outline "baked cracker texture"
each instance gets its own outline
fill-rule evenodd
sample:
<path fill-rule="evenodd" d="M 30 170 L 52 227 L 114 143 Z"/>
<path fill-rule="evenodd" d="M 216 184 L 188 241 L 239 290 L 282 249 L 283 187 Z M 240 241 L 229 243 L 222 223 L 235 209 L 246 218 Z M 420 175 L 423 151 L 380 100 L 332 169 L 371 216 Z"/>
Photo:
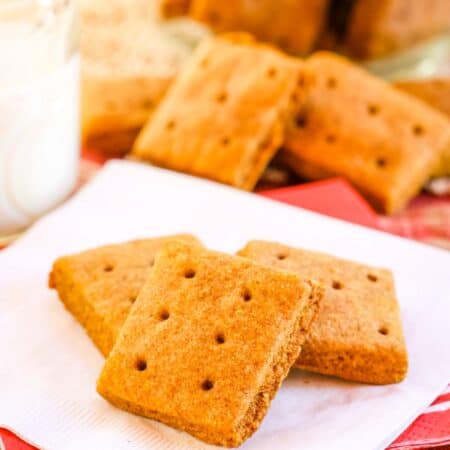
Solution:
<path fill-rule="evenodd" d="M 260 40 L 271 42 L 288 51 L 295 54 L 303 54 L 312 50 L 326 24 L 329 0 L 280 0 L 276 1 L 268 0 L 249 1 L 245 0 L 229 0 L 225 1 L 209 0 L 192 0 L 190 10 L 190 14 L 193 18 L 206 23 L 218 32 L 235 31 L 246 31 L 253 34 Z"/>
<path fill-rule="evenodd" d="M 283 141 L 285 125 L 293 111 L 293 103 L 301 97 L 305 80 L 301 62 L 288 57 L 268 46 L 256 43 L 248 34 L 236 33 L 205 40 L 197 49 L 193 57 L 186 65 L 155 112 L 138 137 L 132 151 L 133 156 L 167 168 L 200 176 L 248 190 L 252 189 Z"/>
<path fill-rule="evenodd" d="M 448 117 L 450 118 L 450 77 L 446 78 L 433 78 L 417 79 L 397 81 L 394 84 L 395 87 L 412 95 L 418 98 L 439 110 Z"/>
<path fill-rule="evenodd" d="M 93 149 L 100 150 L 104 153 L 111 156 L 122 156 L 130 151 L 137 136 L 144 123 L 149 119 L 156 106 L 163 97 L 175 75 L 158 76 L 149 74 L 146 76 L 119 76 L 115 74 L 108 78 L 103 74 L 90 73 L 85 67 L 82 78 L 82 125 L 83 145 Z"/>
<path fill-rule="evenodd" d="M 103 355 L 107 355 L 110 351 L 133 303 L 136 299 L 139 292 L 154 261 L 155 256 L 162 246 L 173 239 L 186 241 L 201 245 L 194 236 L 181 234 L 172 236 L 149 239 L 138 240 L 125 243 L 105 246 L 73 255 L 61 257 L 55 261 L 49 276 L 49 287 L 57 291 L 62 302 L 86 330 L 88 334 Z"/>
<path fill-rule="evenodd" d="M 407 374 L 408 360 L 399 311 L 392 274 L 387 270 L 363 265 L 324 254 L 289 247 L 281 244 L 261 241 L 251 241 L 238 254 L 260 263 L 297 273 L 302 277 L 313 278 L 323 283 L 325 291 L 318 315 L 311 328 L 295 366 L 300 368 L 349 380 L 377 384 L 388 384 L 402 381 Z"/>
<path fill-rule="evenodd" d="M 191 0 L 159 0 L 159 9 L 162 17 L 169 18 L 180 16 L 187 14 L 188 12 Z"/>
<path fill-rule="evenodd" d="M 328 52 L 318 52 L 306 61 L 307 69 L 316 82 L 309 87 L 307 98 L 299 104 L 297 117 L 288 129 L 282 157 L 287 164 L 301 176 L 310 179 L 315 179 L 333 176 L 345 176 L 379 211 L 390 214 L 402 209 L 421 189 L 431 176 L 441 174 L 445 168 L 445 159 L 450 147 L 450 123 L 447 117 L 415 98 L 399 91 L 346 59 Z"/>
<path fill-rule="evenodd" d="M 121 156 L 130 151 L 137 133 L 148 119 L 182 65 L 191 56 L 191 48 L 183 41 L 169 36 L 157 22 L 155 0 L 76 0 L 79 12 L 81 67 L 81 128 L 83 144 L 111 156 Z"/>
<path fill-rule="evenodd" d="M 439 34 L 448 32 L 450 25 L 450 2 L 446 0 L 361 0 L 356 2 L 350 14 L 346 40 L 347 49 L 354 57 L 363 58 L 378 58 L 406 48 Z"/>
<path fill-rule="evenodd" d="M 412 95 L 420 99 L 441 112 L 450 120 L 450 78 L 428 79 L 424 79 L 401 81 L 395 83 L 395 87 Z M 450 144 L 445 153 L 443 163 L 440 170 L 433 175 L 437 176 L 450 176 Z"/>
<path fill-rule="evenodd" d="M 303 281 L 296 275 L 261 266 L 247 259 L 205 250 L 197 246 L 174 242 L 168 244 L 157 256 L 153 267 L 120 333 L 116 343 L 106 362 L 97 384 L 97 391 L 114 405 L 125 410 L 161 421 L 171 426 L 187 432 L 208 443 L 232 447 L 239 445 L 257 429 L 266 412 L 270 402 L 298 355 L 306 333 L 317 310 L 322 287 L 310 281 Z"/>

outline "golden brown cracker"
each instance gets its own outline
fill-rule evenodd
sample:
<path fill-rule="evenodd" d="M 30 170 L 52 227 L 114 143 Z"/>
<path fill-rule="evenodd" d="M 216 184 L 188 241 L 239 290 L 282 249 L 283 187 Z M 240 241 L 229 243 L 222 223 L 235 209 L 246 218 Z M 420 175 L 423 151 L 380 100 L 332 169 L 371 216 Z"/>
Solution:
<path fill-rule="evenodd" d="M 140 127 L 131 127 L 131 128 L 119 130 L 112 130 L 90 135 L 86 137 L 83 143 L 84 148 L 91 149 L 108 157 L 119 158 L 123 157 L 130 151 L 137 136 L 140 130 Z"/>
<path fill-rule="evenodd" d="M 440 33 L 448 32 L 450 28 L 450 2 L 446 0 L 360 0 L 355 3 L 349 18 L 346 40 L 347 49 L 352 55 L 361 58 L 373 58 L 382 57 L 392 52 L 401 50 Z"/>
<path fill-rule="evenodd" d="M 166 18 L 170 18 L 188 14 L 191 1 L 192 0 L 159 0 L 159 6 L 161 15 Z"/>
<path fill-rule="evenodd" d="M 76 318 L 86 330 L 89 336 L 104 355 L 108 354 L 114 343 L 121 327 L 146 278 L 147 273 L 153 264 L 155 255 L 165 243 L 174 239 L 198 243 L 197 239 L 190 235 L 175 235 L 165 237 L 132 241 L 127 243 L 110 245 L 59 258 L 53 265 L 49 278 L 49 286 L 57 290 L 60 298 L 66 307 Z"/>
<path fill-rule="evenodd" d="M 122 156 L 131 150 L 134 141 L 138 133 L 164 95 L 173 78 L 173 75 L 164 77 L 153 76 L 141 77 L 96 76 L 88 71 L 84 71 L 82 79 L 83 85 L 81 101 L 82 117 L 82 130 L 83 144 L 112 156 Z"/>
<path fill-rule="evenodd" d="M 345 59 L 330 53 L 322 52 L 314 55 L 306 61 L 307 68 L 315 78 L 315 84 L 311 86 L 294 122 L 288 130 L 284 147 L 287 162 L 302 176 L 319 178 L 328 175 L 344 176 L 367 197 L 379 211 L 393 213 L 403 208 L 412 197 L 416 195 L 431 176 L 442 171 L 445 152 L 450 148 L 450 126 L 447 118 L 424 103 L 396 90 L 387 83 L 373 76 Z"/>
<path fill-rule="evenodd" d="M 424 79 L 417 79 L 398 81 L 394 82 L 395 87 L 422 100 L 431 106 L 439 110 L 450 118 L 450 78 L 433 78 L 431 79 L 428 78 Z"/>
<path fill-rule="evenodd" d="M 124 325 L 116 343 L 105 364 L 97 385 L 98 392 L 115 405 L 125 410 L 155 419 L 187 432 L 209 443 L 233 447 L 239 445 L 257 429 L 266 412 L 270 402 L 297 356 L 320 299 L 320 287 L 312 282 L 304 282 L 296 275 L 261 266 L 247 259 L 209 251 L 183 243 L 170 243 L 157 256 L 153 267 Z"/>
<path fill-rule="evenodd" d="M 311 328 L 296 364 L 297 367 L 350 380 L 378 384 L 385 384 L 399 382 L 406 376 L 408 363 L 406 349 L 392 275 L 388 270 L 371 267 L 324 254 L 293 248 L 280 244 L 261 241 L 251 241 L 238 253 L 257 262 L 297 273 L 303 278 L 316 279 L 323 283 L 325 291 L 318 315 Z"/>
<path fill-rule="evenodd" d="M 218 32 L 231 31 L 246 31 L 253 34 L 260 40 L 274 43 L 289 52 L 296 54 L 304 54 L 311 51 L 325 25 L 330 0 L 281 0 L 277 1 L 269 0 L 262 0 L 250 2 L 246 0 L 229 0 L 220 2 L 215 0 L 193 0 L 190 9 L 190 14 L 193 18 L 206 23 Z"/>
<path fill-rule="evenodd" d="M 434 79 L 425 79 L 394 82 L 395 87 L 412 95 L 427 103 L 444 114 L 450 119 L 450 78 L 438 78 Z M 449 145 L 444 157 L 444 161 L 440 170 L 433 175 L 439 176 L 442 175 L 450 175 L 450 145 Z"/>
<path fill-rule="evenodd" d="M 270 47 L 256 44 L 248 35 L 235 34 L 208 40 L 200 45 L 191 61 L 187 64 L 152 117 L 138 137 L 133 149 L 133 156 L 168 168 L 208 178 L 248 190 L 252 189 L 284 139 L 284 130 L 288 115 L 292 112 L 292 100 L 300 101 L 304 77 L 301 63 L 284 55 Z"/>

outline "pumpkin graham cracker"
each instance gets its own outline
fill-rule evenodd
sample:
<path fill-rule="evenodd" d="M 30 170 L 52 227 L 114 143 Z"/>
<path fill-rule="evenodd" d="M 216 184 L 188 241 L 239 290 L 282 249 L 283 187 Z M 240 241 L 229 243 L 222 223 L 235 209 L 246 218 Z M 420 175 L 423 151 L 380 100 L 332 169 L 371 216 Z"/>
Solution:
<path fill-rule="evenodd" d="M 266 45 L 258 44 L 247 34 L 237 33 L 206 40 L 200 45 L 192 58 L 186 65 L 153 115 L 136 140 L 132 153 L 136 157 L 167 168 L 200 176 L 248 190 L 253 188 L 284 139 L 284 131 L 289 115 L 293 113 L 293 103 L 301 98 L 306 77 L 302 69 L 302 63 Z"/>
<path fill-rule="evenodd" d="M 314 179 L 332 176 L 344 176 L 380 211 L 390 214 L 402 209 L 421 189 L 432 175 L 440 173 L 445 165 L 445 156 L 450 146 L 450 122 L 445 116 L 422 102 L 396 89 L 343 58 L 330 53 L 322 52 L 314 55 L 306 61 L 306 66 L 316 81 L 310 88 L 306 100 L 299 105 L 298 115 L 287 132 L 283 155 L 285 162 L 301 176 Z"/>
<path fill-rule="evenodd" d="M 430 78 L 418 79 L 395 81 L 393 84 L 396 88 L 401 90 L 420 99 L 436 109 L 437 109 L 450 118 L 450 77 L 445 78 Z"/>
<path fill-rule="evenodd" d="M 361 0 L 355 2 L 348 19 L 348 26 L 345 39 L 346 49 L 354 58 L 379 58 L 412 46 L 437 35 L 448 32 L 450 25 L 450 2 L 446 0 Z"/>
<path fill-rule="evenodd" d="M 325 291 L 316 320 L 312 325 L 295 366 L 296 367 L 349 380 L 377 384 L 388 384 L 402 381 L 407 374 L 408 360 L 394 284 L 391 272 L 387 270 L 363 265 L 324 254 L 289 247 L 281 244 L 261 241 L 251 241 L 238 253 L 257 262 L 296 273 L 303 277 L 316 279 L 323 283 Z"/>
<path fill-rule="evenodd" d="M 165 18 L 170 18 L 185 15 L 188 13 L 189 8 L 190 4 L 190 0 L 159 0 L 159 8 L 161 16 Z"/>
<path fill-rule="evenodd" d="M 445 78 L 429 79 L 425 79 L 402 81 L 395 82 L 394 84 L 396 88 L 416 97 L 425 102 L 445 115 L 450 121 L 450 78 Z M 444 161 L 439 171 L 433 175 L 437 176 L 446 176 L 450 175 L 450 145 L 449 145 L 444 156 Z"/>
<path fill-rule="evenodd" d="M 62 302 L 86 330 L 88 334 L 103 355 L 107 355 L 110 351 L 135 299 L 139 292 L 153 263 L 156 254 L 164 244 L 175 239 L 200 244 L 194 236 L 188 235 L 176 235 L 164 237 L 132 241 L 127 243 L 110 245 L 90 250 L 74 255 L 61 257 L 54 262 L 49 278 L 49 287 L 56 289 Z"/>
<path fill-rule="evenodd" d="M 261 0 L 250 2 L 246 0 L 229 0 L 220 2 L 216 0 L 192 0 L 189 12 L 191 17 L 207 24 L 217 32 L 236 31 L 246 31 L 253 34 L 260 40 L 274 43 L 286 51 L 296 54 L 304 54 L 312 50 L 325 26 L 330 0 L 279 0 L 275 2 L 271 0 Z"/>
<path fill-rule="evenodd" d="M 301 281 L 297 275 L 261 266 L 247 259 L 205 250 L 199 247 L 179 242 L 171 242 L 159 254 L 106 362 L 97 384 L 98 392 L 117 407 L 144 416 L 152 418 L 189 433 L 206 442 L 231 447 L 238 446 L 257 429 L 266 412 L 270 402 L 297 357 L 306 333 L 317 310 L 322 291 L 320 285 L 310 281 Z"/>

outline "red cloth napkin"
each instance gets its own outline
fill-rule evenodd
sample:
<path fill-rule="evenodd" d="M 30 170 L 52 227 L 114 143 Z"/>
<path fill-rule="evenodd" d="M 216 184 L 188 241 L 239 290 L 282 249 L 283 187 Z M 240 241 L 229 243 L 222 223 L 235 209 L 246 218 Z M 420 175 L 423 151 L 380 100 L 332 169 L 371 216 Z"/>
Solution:
<path fill-rule="evenodd" d="M 377 228 L 377 224 L 378 216 L 357 191 L 344 179 L 340 178 L 332 178 L 330 179 L 307 183 L 276 189 L 258 192 L 259 194 L 291 205 L 300 207 L 343 220 L 373 228 Z"/>
<path fill-rule="evenodd" d="M 261 192 L 259 194 L 276 200 L 348 221 L 450 249 L 450 197 L 437 199 L 428 195 L 423 195 L 414 200 L 404 212 L 392 217 L 378 216 L 362 197 L 344 179 L 336 178 L 323 181 L 303 184 Z M 446 390 L 389 446 L 387 450 L 403 450 L 433 448 L 450 448 L 450 383 Z M 81 167 L 80 186 L 95 174 L 106 160 L 94 153 L 84 152 Z M 0 427 L 0 450 L 38 450 L 9 431 Z"/>

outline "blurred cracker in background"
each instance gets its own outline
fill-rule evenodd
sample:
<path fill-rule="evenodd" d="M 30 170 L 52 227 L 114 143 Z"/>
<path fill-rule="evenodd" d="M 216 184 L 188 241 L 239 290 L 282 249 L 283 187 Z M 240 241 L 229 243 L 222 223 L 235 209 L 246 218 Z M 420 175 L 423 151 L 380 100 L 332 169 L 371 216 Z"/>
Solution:
<path fill-rule="evenodd" d="M 160 0 L 160 11 L 162 16 L 168 18 L 184 15 L 186 15 L 188 12 L 190 4 L 190 0 Z"/>
<path fill-rule="evenodd" d="M 420 79 L 395 82 L 394 86 L 406 92 L 419 98 L 450 117 L 450 78 L 443 78 L 437 79 Z"/>
<path fill-rule="evenodd" d="M 84 144 L 110 156 L 121 156 L 128 152 L 139 130 L 149 117 L 184 62 L 188 59 L 197 40 L 209 33 L 198 24 L 185 24 L 165 26 L 157 22 L 158 14 L 156 2 L 147 0 L 79 0 L 81 28 L 82 82 L 82 132 Z"/>
<path fill-rule="evenodd" d="M 358 58 L 376 58 L 407 47 L 450 30 L 450 0 L 357 0 L 351 9 L 347 24 L 345 43 L 346 49 L 351 56 Z"/>
<path fill-rule="evenodd" d="M 314 47 L 326 23 L 329 0 L 281 0 L 277 1 L 269 0 L 248 1 L 244 0 L 229 0 L 220 2 L 215 0 L 192 0 L 189 12 L 191 17 L 207 24 L 217 32 L 234 31 L 246 31 L 252 33 L 260 40 L 273 43 L 290 53 L 297 54 L 304 54 L 310 52 Z"/>

